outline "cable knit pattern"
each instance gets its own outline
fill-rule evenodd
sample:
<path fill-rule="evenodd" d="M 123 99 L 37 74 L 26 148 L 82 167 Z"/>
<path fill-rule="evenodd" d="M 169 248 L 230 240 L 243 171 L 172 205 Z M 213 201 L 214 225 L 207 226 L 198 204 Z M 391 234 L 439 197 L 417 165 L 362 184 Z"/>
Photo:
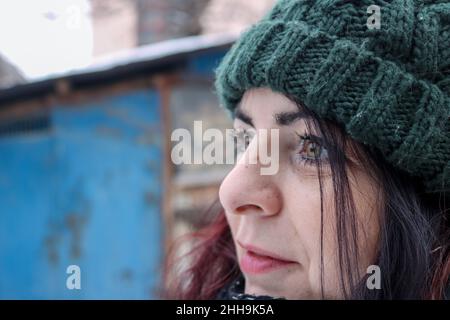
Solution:
<path fill-rule="evenodd" d="M 277 92 L 292 95 L 320 116 L 341 124 L 349 135 L 358 141 L 380 150 L 387 160 L 396 167 L 423 181 L 425 189 L 429 193 L 450 191 L 450 1 L 426 0 L 361 0 L 357 1 L 339 0 L 279 0 L 263 19 L 245 31 L 228 52 L 216 70 L 215 88 L 222 106 L 232 112 L 246 90 L 255 87 L 268 87 Z M 369 29 L 366 24 L 369 16 L 366 9 L 371 5 L 378 5 L 381 10 L 381 29 Z"/>

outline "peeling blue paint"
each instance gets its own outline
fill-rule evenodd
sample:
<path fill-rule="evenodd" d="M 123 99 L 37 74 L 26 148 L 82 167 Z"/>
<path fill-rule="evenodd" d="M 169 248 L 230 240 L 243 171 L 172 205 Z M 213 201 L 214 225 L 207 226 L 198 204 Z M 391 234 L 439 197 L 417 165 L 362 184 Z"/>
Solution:
<path fill-rule="evenodd" d="M 139 299 L 156 298 L 152 293 L 160 278 L 159 269 L 162 253 L 161 183 L 162 135 L 159 95 L 150 89 L 125 93 L 77 105 L 55 105 L 50 114 L 51 129 L 0 137 L 0 299 Z M 66 267 L 74 263 L 81 267 L 81 290 L 67 290 L 66 285 Z"/>

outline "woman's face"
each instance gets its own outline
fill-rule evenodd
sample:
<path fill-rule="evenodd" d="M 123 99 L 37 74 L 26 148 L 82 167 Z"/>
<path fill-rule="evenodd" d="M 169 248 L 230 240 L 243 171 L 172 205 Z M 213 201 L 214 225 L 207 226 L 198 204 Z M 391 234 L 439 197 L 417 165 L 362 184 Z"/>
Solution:
<path fill-rule="evenodd" d="M 324 293 L 326 298 L 341 298 L 342 294 L 339 284 L 340 275 L 336 234 L 333 187 L 330 167 L 327 161 L 328 153 L 313 136 L 318 136 L 317 132 L 307 132 L 306 121 L 311 121 L 302 117 L 297 105 L 283 95 L 266 88 L 256 88 L 246 92 L 241 101 L 234 124 L 235 129 L 246 130 L 279 129 L 279 141 L 272 141 L 270 131 L 267 135 L 268 139 L 252 139 L 237 163 L 221 184 L 219 195 L 232 233 L 240 268 L 245 278 L 245 292 L 250 294 L 280 296 L 290 299 L 321 299 L 321 195 L 316 164 L 310 159 L 316 159 L 322 162 L 323 232 L 323 257 Z M 379 213 L 377 197 L 378 189 L 363 168 L 351 168 L 347 173 L 357 212 L 356 223 L 359 252 L 360 271 L 363 276 L 368 266 L 372 264 L 376 256 L 379 228 Z M 261 163 L 257 160 L 252 163 L 249 159 L 258 159 L 258 147 L 267 142 L 271 151 L 270 144 L 279 143 L 278 170 L 274 175 L 261 175 Z"/>

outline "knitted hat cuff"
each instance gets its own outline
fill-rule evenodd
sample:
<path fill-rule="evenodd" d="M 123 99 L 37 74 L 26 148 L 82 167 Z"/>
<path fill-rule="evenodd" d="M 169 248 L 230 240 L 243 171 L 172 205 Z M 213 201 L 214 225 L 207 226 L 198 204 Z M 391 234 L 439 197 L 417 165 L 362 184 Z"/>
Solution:
<path fill-rule="evenodd" d="M 334 121 L 344 126 L 347 133 L 358 142 L 377 147 L 391 164 L 415 177 L 422 179 L 428 192 L 450 191 L 450 97 L 437 86 L 408 72 L 402 65 L 378 56 L 370 50 L 368 41 L 358 43 L 326 33 L 301 21 L 263 20 L 245 32 L 226 55 L 216 71 L 216 88 L 221 104 L 232 112 L 246 90 L 256 87 L 268 87 L 277 92 L 296 97 L 303 105 L 317 113 L 320 117 Z"/>

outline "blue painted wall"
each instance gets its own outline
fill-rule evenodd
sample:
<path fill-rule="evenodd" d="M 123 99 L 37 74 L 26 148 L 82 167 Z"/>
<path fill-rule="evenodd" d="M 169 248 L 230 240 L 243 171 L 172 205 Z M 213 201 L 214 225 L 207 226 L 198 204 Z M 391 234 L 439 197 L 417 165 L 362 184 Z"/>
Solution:
<path fill-rule="evenodd" d="M 50 126 L 48 130 L 4 136 L 0 136 L 0 299 L 137 299 L 155 298 L 153 291 L 160 278 L 159 269 L 162 256 L 162 219 L 161 215 L 162 177 L 162 130 L 158 95 L 151 90 L 130 92 L 78 105 L 63 105 L 53 108 L 50 115 Z M 81 290 L 68 290 L 66 286 L 66 267 L 73 264 L 81 267 Z"/>
<path fill-rule="evenodd" d="M 197 54 L 189 59 L 188 62 L 187 67 L 185 72 L 193 75 L 202 76 L 208 77 L 212 79 L 214 75 L 213 70 L 215 70 L 220 63 L 227 51 L 225 50 L 218 50 L 214 52 L 205 52 Z"/>

